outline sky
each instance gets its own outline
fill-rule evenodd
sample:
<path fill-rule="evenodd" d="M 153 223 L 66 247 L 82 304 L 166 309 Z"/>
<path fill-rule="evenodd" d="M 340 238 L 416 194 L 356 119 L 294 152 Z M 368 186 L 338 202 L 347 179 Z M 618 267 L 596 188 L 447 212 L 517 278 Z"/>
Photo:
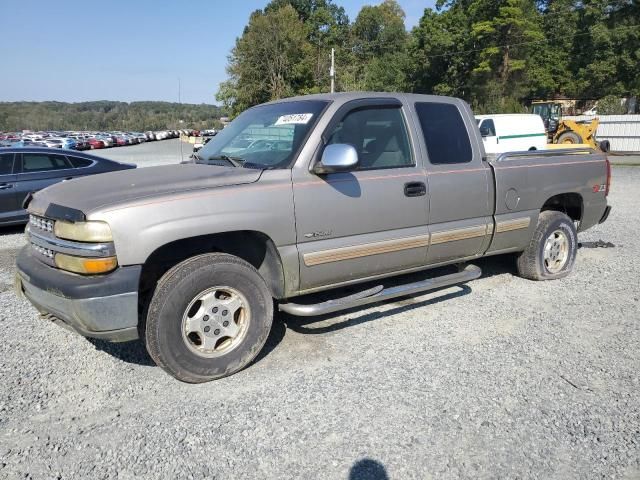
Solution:
<path fill-rule="evenodd" d="M 122 101 L 151 100 L 178 101 L 179 83 L 182 103 L 216 103 L 215 96 L 219 83 L 226 79 L 225 68 L 228 54 L 247 23 L 250 13 L 265 6 L 269 0 L 192 0 L 188 2 L 141 0 L 113 0 L 101 3 L 94 0 L 20 1 L 0 0 L 3 21 L 0 30 L 0 59 L 2 66 L 0 77 L 0 101 L 37 101 L 52 100 L 72 102 L 96 100 L 117 100 Z M 425 8 L 433 6 L 434 0 L 398 0 L 405 11 L 408 30 L 417 24 Z M 379 4 L 381 0 L 333 0 L 337 4 L 343 6 L 352 22 L 363 5 Z"/>

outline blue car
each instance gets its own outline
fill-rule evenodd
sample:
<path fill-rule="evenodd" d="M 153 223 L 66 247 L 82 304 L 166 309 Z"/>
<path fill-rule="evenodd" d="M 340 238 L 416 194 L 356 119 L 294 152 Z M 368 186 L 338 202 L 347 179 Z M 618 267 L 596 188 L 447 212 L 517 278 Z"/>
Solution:
<path fill-rule="evenodd" d="M 0 225 L 10 225 L 26 223 L 28 219 L 27 211 L 21 207 L 27 195 L 59 182 L 83 176 L 135 168 L 132 164 L 120 163 L 99 157 L 74 151 L 62 151 L 58 148 L 47 148 L 29 147 L 15 148 L 0 148 Z"/>

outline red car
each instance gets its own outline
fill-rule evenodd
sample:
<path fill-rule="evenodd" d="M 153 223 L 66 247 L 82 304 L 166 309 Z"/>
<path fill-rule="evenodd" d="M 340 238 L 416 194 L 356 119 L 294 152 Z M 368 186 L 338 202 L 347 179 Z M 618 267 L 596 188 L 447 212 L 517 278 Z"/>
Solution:
<path fill-rule="evenodd" d="M 104 142 L 95 138 L 89 138 L 88 141 L 89 144 L 91 149 L 100 149 L 105 148 L 105 146 Z"/>

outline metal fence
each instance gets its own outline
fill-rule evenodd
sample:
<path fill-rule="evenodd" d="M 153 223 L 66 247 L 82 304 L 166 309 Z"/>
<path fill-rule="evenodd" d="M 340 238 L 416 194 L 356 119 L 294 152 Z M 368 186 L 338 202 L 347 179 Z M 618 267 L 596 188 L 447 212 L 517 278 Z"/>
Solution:
<path fill-rule="evenodd" d="M 600 122 L 596 134 L 598 141 L 609 140 L 611 146 L 611 150 L 615 152 L 640 152 L 640 115 L 600 115 L 598 117 Z M 562 118 L 570 120 L 590 122 L 596 116 L 586 116 L 567 116 Z"/>

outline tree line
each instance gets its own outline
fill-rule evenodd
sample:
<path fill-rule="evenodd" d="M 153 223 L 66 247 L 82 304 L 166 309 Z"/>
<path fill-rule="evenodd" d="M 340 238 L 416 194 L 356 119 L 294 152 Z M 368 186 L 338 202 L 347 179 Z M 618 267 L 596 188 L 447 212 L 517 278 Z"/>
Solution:
<path fill-rule="evenodd" d="M 336 91 L 395 91 L 449 95 L 465 98 L 477 112 L 520 112 L 531 99 L 559 96 L 581 99 L 640 95 L 640 3 L 634 0 L 438 0 L 434 9 L 427 8 L 417 25 L 409 33 L 405 26 L 405 14 L 396 0 L 386 0 L 377 5 L 363 7 L 351 23 L 344 9 L 332 0 L 272 0 L 264 9 L 253 12 L 230 54 L 227 69 L 228 79 L 220 85 L 216 97 L 233 115 L 258 103 L 294 95 L 327 92 L 329 88 L 330 48 L 336 48 Z"/>
<path fill-rule="evenodd" d="M 220 107 L 206 104 L 184 104 L 156 101 L 127 102 L 107 101 L 99 101 L 72 103 L 48 101 L 49 102 L 0 102 L 0 131 L 41 130 L 93 130 L 138 131 L 192 128 L 197 129 L 221 127 L 219 120 L 222 114 Z"/>

